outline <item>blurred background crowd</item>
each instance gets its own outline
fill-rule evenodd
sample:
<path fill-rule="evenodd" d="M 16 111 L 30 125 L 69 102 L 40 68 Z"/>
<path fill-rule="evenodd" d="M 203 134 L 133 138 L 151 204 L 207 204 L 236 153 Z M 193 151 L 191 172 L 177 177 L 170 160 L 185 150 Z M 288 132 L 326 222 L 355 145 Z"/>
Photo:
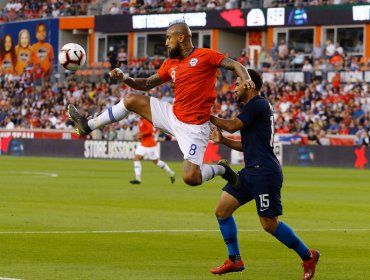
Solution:
<path fill-rule="evenodd" d="M 319 139 L 326 135 L 351 135 L 357 138 L 354 143 L 368 145 L 370 132 L 370 87 L 366 82 L 359 80 L 344 82 L 341 72 L 370 70 L 370 58 L 355 53 L 363 54 L 363 42 L 359 41 L 351 50 L 339 43 L 335 44 L 328 39 L 323 45 L 317 44 L 309 55 L 290 46 L 289 42 L 281 40 L 270 49 L 266 50 L 262 48 L 258 56 L 258 60 L 253 67 L 264 73 L 273 73 L 273 80 L 267 78 L 260 93 L 270 100 L 275 110 L 275 129 L 277 133 L 285 133 L 301 135 L 308 135 L 309 144 L 320 144 Z M 0 73 L 0 128 L 12 129 L 17 128 L 72 129 L 72 123 L 68 120 L 65 109 L 68 103 L 76 104 L 88 116 L 93 116 L 116 103 L 128 93 L 134 91 L 109 79 L 108 72 L 115 67 L 119 67 L 133 77 L 147 77 L 155 73 L 165 58 L 158 56 L 129 59 L 124 46 L 115 45 L 109 47 L 106 62 L 98 63 L 90 69 L 70 73 L 65 81 L 61 81 L 57 76 L 41 72 L 39 67 L 26 67 L 22 73 Z M 203 0 L 181 1 L 132 0 L 130 1 L 112 1 L 110 9 L 106 12 L 110 14 L 132 13 L 162 10 L 185 11 L 208 9 L 227 9 L 246 6 L 277 6 L 294 5 L 293 1 L 254 1 L 222 0 L 212 1 Z M 49 0 L 45 1 L 30 0 L 26 1 L 15 0 L 7 2 L 2 11 L 2 17 L 5 21 L 38 17 L 54 17 L 87 14 L 89 5 L 96 4 L 100 1 Z M 232 98 L 234 77 L 230 71 L 219 70 L 216 88 L 218 95 L 212 112 L 226 119 L 238 116 L 239 108 Z M 93 139 L 131 140 L 136 132 L 137 115 L 133 115 L 119 123 L 94 132 Z M 169 83 L 150 90 L 149 94 L 171 103 L 174 99 L 173 88 Z M 304 82 L 287 82 L 282 75 L 277 75 L 288 71 L 303 72 Z M 299 1 L 299 5 L 318 5 L 341 4 L 345 1 L 336 0 L 332 1 Z M 239 57 L 234 58 L 249 68 L 251 63 L 245 49 L 241 50 Z M 0 61 L 7 46 L 2 42 L 0 50 Z M 169 139 L 167 135 L 161 134 L 160 139 Z M 346 3 L 357 3 L 362 1 L 346 1 Z M 330 72 L 335 74 L 328 77 Z"/>
<path fill-rule="evenodd" d="M 10 0 L 5 4 L 0 13 L 0 22 L 12 21 L 25 19 L 58 17 L 65 16 L 70 16 L 87 15 L 99 13 L 116 15 L 119 14 L 135 14 L 169 12 L 186 12 L 219 9 L 230 9 L 260 7 L 281 7 L 298 5 L 307 6 L 327 5 L 348 4 L 355 4 L 366 3 L 366 1 L 360 0 L 301 0 L 297 1 L 293 0 L 113 0 L 100 0 L 26 0 Z M 101 9 L 103 5 L 108 8 Z M 109 5 L 104 5 L 108 2 Z"/>

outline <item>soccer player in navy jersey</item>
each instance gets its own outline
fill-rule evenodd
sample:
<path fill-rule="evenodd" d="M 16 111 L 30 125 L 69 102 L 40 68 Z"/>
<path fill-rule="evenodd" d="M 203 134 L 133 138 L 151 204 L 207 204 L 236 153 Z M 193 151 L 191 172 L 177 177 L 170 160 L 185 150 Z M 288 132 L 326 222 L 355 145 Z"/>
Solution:
<path fill-rule="evenodd" d="M 234 96 L 238 103 L 242 105 L 241 113 L 234 119 L 226 120 L 211 116 L 211 121 L 217 128 L 212 129 L 211 138 L 214 142 L 223 144 L 231 148 L 244 153 L 245 166 L 239 173 L 240 184 L 236 187 L 226 183 L 215 209 L 215 213 L 219 224 L 221 233 L 227 246 L 229 257 L 222 266 L 211 269 L 212 274 L 221 274 L 240 271 L 244 270 L 244 263 L 240 255 L 237 234 L 237 227 L 232 215 L 240 206 L 255 199 L 258 214 L 262 227 L 289 248 L 293 249 L 302 259 L 303 273 L 303 280 L 312 279 L 320 256 L 318 251 L 309 249 L 288 225 L 280 221 L 278 217 L 282 214 L 282 206 L 280 192 L 283 180 L 282 168 L 273 151 L 274 131 L 274 116 L 271 104 L 259 94 L 262 84 L 262 79 L 259 73 L 249 68 L 248 72 L 256 88 L 246 89 L 240 79 L 236 80 Z M 241 141 L 232 140 L 223 136 L 220 129 L 233 133 L 240 130 L 241 136 Z"/>

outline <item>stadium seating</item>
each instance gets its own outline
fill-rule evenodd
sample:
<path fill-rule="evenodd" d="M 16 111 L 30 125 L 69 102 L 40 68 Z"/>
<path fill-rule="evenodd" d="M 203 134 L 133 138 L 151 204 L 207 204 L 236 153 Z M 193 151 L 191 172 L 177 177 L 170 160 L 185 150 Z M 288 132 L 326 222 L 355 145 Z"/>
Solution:
<path fill-rule="evenodd" d="M 71 1 L 64 0 L 52 1 L 43 1 L 37 1 L 37 5 L 30 6 L 28 1 L 6 1 L 3 10 L 4 17 L 6 21 L 10 21 L 35 18 L 62 16 L 73 16 L 86 15 L 88 10 L 88 6 L 101 5 L 109 5 L 105 8 L 103 8 L 103 12 L 107 14 L 125 14 L 129 13 L 133 14 L 140 13 L 185 12 L 219 9 L 252 8 L 269 7 L 279 7 L 294 6 L 296 1 L 290 0 L 270 0 L 224 1 L 202 1 L 204 2 L 189 1 L 182 5 L 175 1 L 153 1 L 150 5 L 143 1 L 135 1 L 131 3 L 128 1 L 97 1 L 93 0 Z M 304 0 L 298 2 L 304 6 L 312 6 L 342 4 L 360 4 L 364 1 L 358 0 L 344 0 L 338 1 L 316 0 Z M 19 5 L 15 7 L 15 2 Z"/>

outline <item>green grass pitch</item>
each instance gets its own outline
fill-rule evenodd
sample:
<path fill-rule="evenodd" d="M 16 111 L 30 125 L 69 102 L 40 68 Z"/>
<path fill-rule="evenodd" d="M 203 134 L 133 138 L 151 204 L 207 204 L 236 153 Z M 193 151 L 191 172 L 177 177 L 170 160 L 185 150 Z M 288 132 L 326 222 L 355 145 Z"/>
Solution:
<path fill-rule="evenodd" d="M 166 279 L 170 280 L 221 279 L 209 273 L 209 269 L 222 263 L 227 255 L 213 211 L 224 180 L 218 178 L 199 187 L 187 187 L 181 180 L 181 163 L 169 163 L 177 173 L 177 182 L 172 186 L 166 174 L 150 162 L 143 162 L 143 184 L 131 185 L 127 182 L 133 178 L 133 163 L 129 161 L 0 157 L 0 278 L 12 278 L 32 280 L 127 279 Z M 289 224 L 310 247 L 320 250 L 322 256 L 315 279 L 327 280 L 349 279 L 370 279 L 370 170 L 284 167 L 284 185 L 282 194 L 284 209 L 282 220 Z M 254 202 L 239 209 L 235 216 L 238 225 L 241 251 L 248 268 L 243 272 L 224 275 L 222 279 L 286 280 L 302 279 L 302 272 L 298 256 L 261 229 L 256 213 Z"/>

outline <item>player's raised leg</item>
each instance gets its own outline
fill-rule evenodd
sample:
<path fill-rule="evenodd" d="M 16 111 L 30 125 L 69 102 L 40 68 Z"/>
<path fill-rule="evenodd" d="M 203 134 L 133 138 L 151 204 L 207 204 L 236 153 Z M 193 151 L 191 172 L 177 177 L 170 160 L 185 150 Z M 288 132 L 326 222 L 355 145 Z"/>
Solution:
<path fill-rule="evenodd" d="M 216 274 L 223 274 L 231 272 L 237 272 L 241 271 L 245 269 L 243 260 L 240 255 L 240 253 L 237 235 L 237 226 L 234 219 L 232 215 L 236 209 L 238 209 L 241 205 L 237 199 L 228 193 L 224 191 L 221 196 L 215 208 L 215 212 L 222 236 L 227 247 L 229 256 L 221 266 L 217 267 L 211 269 L 211 273 Z"/>
<path fill-rule="evenodd" d="M 239 178 L 237 174 L 233 171 L 226 160 L 221 160 L 217 165 L 202 164 L 201 166 L 192 162 L 188 160 L 184 160 L 183 165 L 183 178 L 184 182 L 191 186 L 196 186 L 200 185 L 205 182 L 211 180 L 217 176 L 221 176 L 233 185 L 233 187 L 238 188 L 239 182 Z"/>
<path fill-rule="evenodd" d="M 207 122 L 197 125 L 184 123 L 177 118 L 173 112 L 173 106 L 167 102 L 163 102 L 155 98 L 151 98 L 150 102 L 152 117 L 152 124 L 156 127 L 175 136 L 179 145 L 179 147 L 184 156 L 183 169 L 183 179 L 185 183 L 191 186 L 197 186 L 212 179 L 216 176 L 220 175 L 236 184 L 238 183 L 238 176 L 224 160 L 221 164 L 214 165 L 202 164 L 205 152 L 208 144 L 210 131 L 210 124 Z"/>
<path fill-rule="evenodd" d="M 114 123 L 119 121 L 126 117 L 130 112 L 134 112 L 145 118 L 151 122 L 152 117 L 150 109 L 150 98 L 146 96 L 133 94 L 127 94 L 120 102 L 104 111 L 99 115 L 95 118 L 89 120 L 78 112 L 77 108 L 71 104 L 68 105 L 68 113 L 70 117 L 74 122 L 75 129 L 80 136 L 86 136 L 92 131 L 100 127 L 104 126 L 108 124 Z"/>

